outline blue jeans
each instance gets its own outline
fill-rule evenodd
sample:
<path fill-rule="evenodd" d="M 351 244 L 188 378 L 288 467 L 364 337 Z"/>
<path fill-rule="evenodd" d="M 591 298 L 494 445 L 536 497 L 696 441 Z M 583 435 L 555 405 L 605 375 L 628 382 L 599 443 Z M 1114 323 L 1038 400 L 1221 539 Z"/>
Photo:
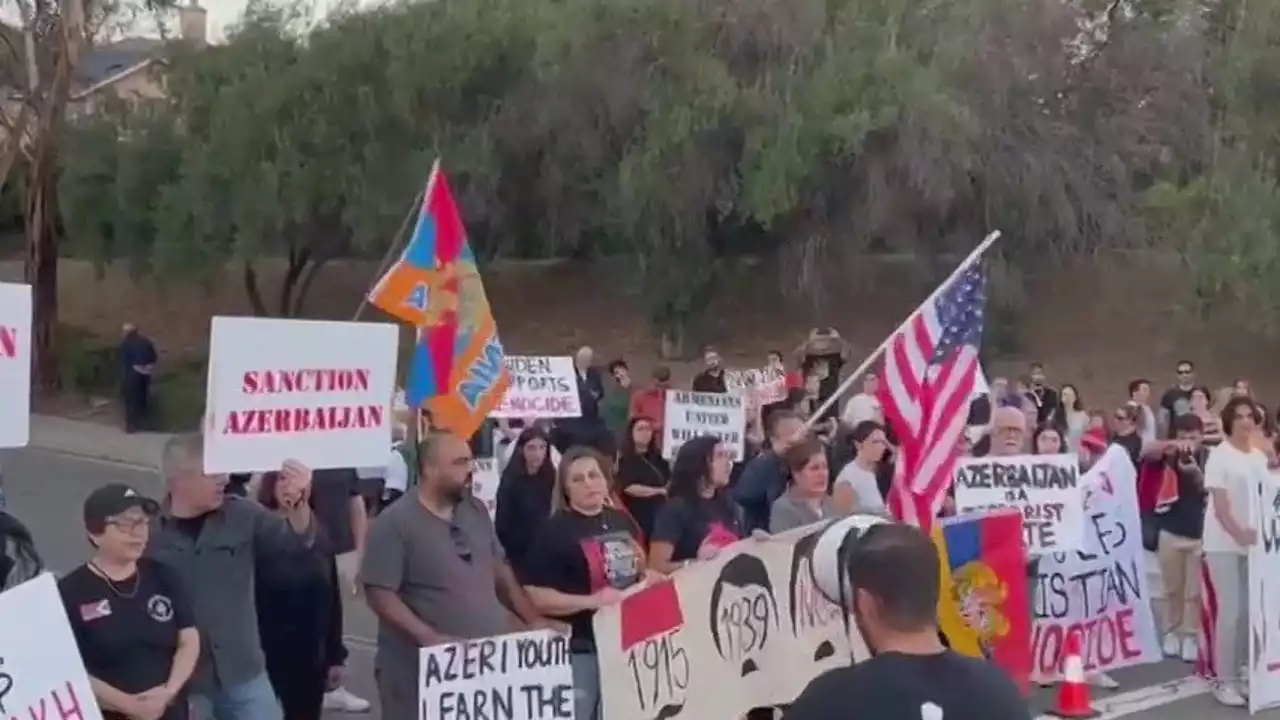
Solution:
<path fill-rule="evenodd" d="M 572 675 L 574 686 L 575 720 L 599 720 L 601 713 L 600 675 L 597 655 L 592 653 L 573 653 L 571 659 Z"/>
<path fill-rule="evenodd" d="M 192 695 L 190 700 L 192 720 L 283 720 L 283 714 L 266 672 L 242 684 L 222 690 L 212 695 Z"/>

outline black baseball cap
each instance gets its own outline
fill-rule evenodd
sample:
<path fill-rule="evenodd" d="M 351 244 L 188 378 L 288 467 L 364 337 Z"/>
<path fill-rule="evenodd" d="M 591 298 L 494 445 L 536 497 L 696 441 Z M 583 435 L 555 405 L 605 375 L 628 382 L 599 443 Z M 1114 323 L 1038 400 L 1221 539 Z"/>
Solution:
<path fill-rule="evenodd" d="M 95 490 L 86 498 L 83 508 L 84 521 L 86 528 L 94 532 L 100 532 L 109 518 L 119 515 L 135 507 L 140 509 L 149 516 L 157 515 L 161 507 L 156 501 L 143 495 L 127 485 L 119 483 L 103 485 Z"/>

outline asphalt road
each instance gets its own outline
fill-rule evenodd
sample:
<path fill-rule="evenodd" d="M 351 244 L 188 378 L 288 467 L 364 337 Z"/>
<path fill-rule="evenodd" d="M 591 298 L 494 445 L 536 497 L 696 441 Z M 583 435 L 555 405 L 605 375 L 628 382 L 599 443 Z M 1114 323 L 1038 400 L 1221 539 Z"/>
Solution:
<path fill-rule="evenodd" d="M 70 457 L 35 449 L 12 452 L 5 460 L 5 491 L 11 511 L 30 526 L 43 557 L 54 571 L 63 572 L 83 562 L 88 554 L 80 516 L 83 499 L 97 486 L 111 482 L 125 482 L 144 492 L 160 495 L 159 478 L 152 472 L 125 466 Z M 1246 711 L 1219 707 L 1197 681 L 1187 679 L 1190 667 L 1180 662 L 1166 662 L 1112 673 L 1122 686 L 1114 692 L 1096 691 L 1093 698 L 1104 719 L 1127 717 L 1136 720 L 1227 720 L 1241 718 Z M 350 654 L 347 688 L 375 703 L 371 718 L 379 718 L 372 676 L 374 619 L 361 600 L 352 598 L 347 604 L 346 631 Z M 1043 710 L 1051 707 L 1052 697 L 1047 690 L 1036 697 L 1036 705 Z M 1280 720 L 1280 710 L 1258 715 L 1263 720 Z M 327 719 L 340 717 L 331 713 Z"/>

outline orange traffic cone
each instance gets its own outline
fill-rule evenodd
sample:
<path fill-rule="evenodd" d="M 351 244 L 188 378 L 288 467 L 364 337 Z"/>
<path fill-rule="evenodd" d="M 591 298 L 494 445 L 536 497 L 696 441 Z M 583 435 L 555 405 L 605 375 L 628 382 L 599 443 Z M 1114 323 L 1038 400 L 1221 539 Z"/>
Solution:
<path fill-rule="evenodd" d="M 1090 692 L 1085 680 L 1079 633 L 1068 633 L 1064 647 L 1063 679 L 1059 686 L 1059 690 L 1056 707 L 1048 714 L 1058 718 L 1075 719 L 1096 718 L 1101 714 L 1091 706 Z"/>

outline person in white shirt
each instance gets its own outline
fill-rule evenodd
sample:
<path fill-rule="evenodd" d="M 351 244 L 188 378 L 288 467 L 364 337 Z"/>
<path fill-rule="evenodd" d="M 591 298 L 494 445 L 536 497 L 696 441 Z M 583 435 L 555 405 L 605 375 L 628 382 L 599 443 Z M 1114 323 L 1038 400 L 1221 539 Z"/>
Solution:
<path fill-rule="evenodd" d="M 1255 405 L 1248 398 L 1234 398 L 1223 408 L 1221 421 L 1226 439 L 1210 452 L 1204 472 L 1204 485 L 1209 494 L 1203 533 L 1204 567 L 1201 596 L 1212 614 L 1203 627 L 1202 638 L 1208 642 L 1201 652 L 1215 698 L 1223 705 L 1237 707 L 1247 706 L 1248 678 L 1241 672 L 1248 664 L 1248 548 L 1258 541 L 1257 529 L 1252 526 L 1251 500 L 1256 495 L 1258 483 L 1269 483 L 1266 456 L 1250 444 L 1261 419 Z"/>
<path fill-rule="evenodd" d="M 885 514 L 887 510 L 884 498 L 879 488 L 876 471 L 889 445 L 882 425 L 872 420 L 864 420 L 856 425 L 850 437 L 855 453 L 853 460 L 843 467 L 837 476 L 832 492 L 833 503 L 841 516 L 853 513 L 866 514 Z"/>
<path fill-rule="evenodd" d="M 862 391 L 848 400 L 841 416 L 842 423 L 848 427 L 853 428 L 865 421 L 873 421 L 877 423 L 884 423 L 882 406 L 877 396 L 880 378 L 875 371 L 869 371 L 862 377 Z"/>

